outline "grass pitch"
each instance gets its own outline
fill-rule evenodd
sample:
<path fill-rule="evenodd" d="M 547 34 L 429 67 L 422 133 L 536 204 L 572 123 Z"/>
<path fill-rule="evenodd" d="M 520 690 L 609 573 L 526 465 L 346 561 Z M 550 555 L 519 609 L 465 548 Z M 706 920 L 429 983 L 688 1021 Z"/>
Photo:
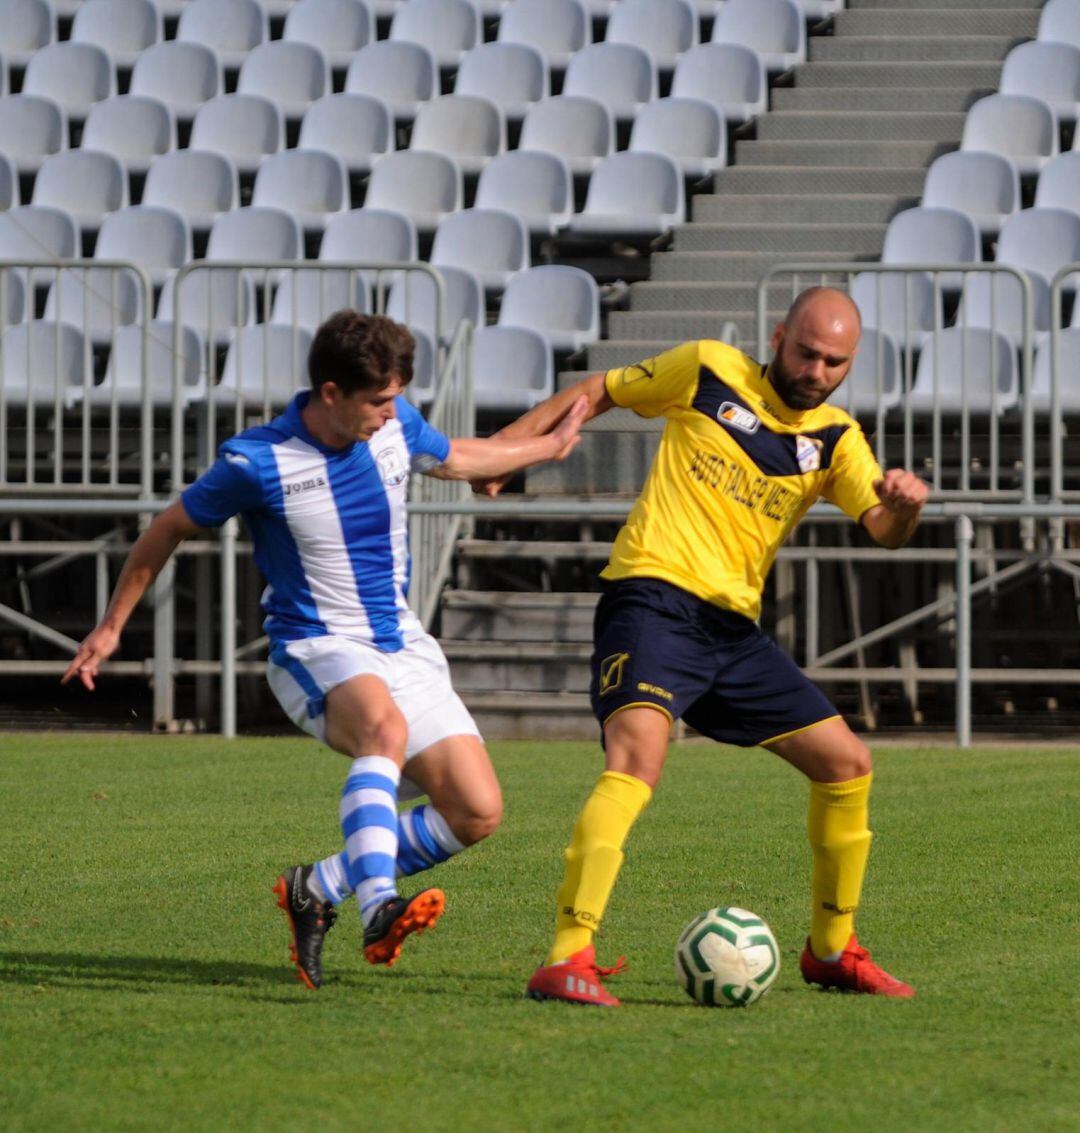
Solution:
<path fill-rule="evenodd" d="M 348 906 L 326 945 L 327 984 L 315 995 L 295 981 L 287 961 L 286 925 L 269 891 L 279 870 L 337 846 L 336 807 L 345 763 L 309 741 L 11 736 L 0 738 L 0 1100 L 5 1130 L 620 1130 L 1073 1130 L 1078 1111 L 1076 750 L 879 751 L 871 822 L 876 834 L 859 931 L 878 959 L 919 989 L 914 1001 L 887 1001 L 814 991 L 801 983 L 796 960 L 807 926 L 809 853 L 804 838 L 806 790 L 796 774 L 768 754 L 689 744 L 674 750 L 659 794 L 633 833 L 600 941 L 602 963 L 625 951 L 633 967 L 612 985 L 626 1007 L 607 1011 L 523 1000 L 524 981 L 547 947 L 563 845 L 599 766 L 599 750 L 589 744 L 503 744 L 492 747 L 507 799 L 506 821 L 498 836 L 431 875 L 448 893 L 448 913 L 433 933 L 410 941 L 394 970 L 374 970 L 362 962 L 355 908 Z M 767 919 L 781 944 L 783 969 L 770 995 L 747 1010 L 697 1008 L 674 982 L 672 947 L 686 920 L 716 903 L 746 906 Z"/>

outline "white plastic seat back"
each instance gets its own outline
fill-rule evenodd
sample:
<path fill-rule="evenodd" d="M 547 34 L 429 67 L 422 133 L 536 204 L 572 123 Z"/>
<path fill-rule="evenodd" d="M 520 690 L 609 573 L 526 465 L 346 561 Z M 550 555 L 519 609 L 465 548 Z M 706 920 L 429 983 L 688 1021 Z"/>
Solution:
<path fill-rule="evenodd" d="M 485 167 L 478 182 L 475 204 L 477 209 L 498 209 L 514 213 L 522 219 L 531 235 L 552 236 L 569 222 L 573 205 L 573 190 L 571 174 L 565 161 L 557 155 L 518 149 L 494 159 Z"/>
<path fill-rule="evenodd" d="M 152 404 L 159 409 L 172 406 L 176 358 L 173 323 L 155 319 L 148 324 L 145 357 L 143 351 L 143 332 L 141 326 L 134 325 L 119 327 L 113 340 L 103 384 L 91 388 L 89 403 L 99 409 L 112 405 L 114 397 L 118 406 L 129 409 L 141 405 L 144 381 L 149 387 Z M 183 327 L 180 334 L 181 384 L 180 397 L 182 407 L 203 396 L 206 384 L 206 351 L 201 335 L 193 327 Z M 82 390 L 77 390 L 75 395 L 81 401 Z"/>
<path fill-rule="evenodd" d="M 416 260 L 418 239 L 415 225 L 407 215 L 391 210 L 366 207 L 332 217 L 328 223 L 320 247 L 319 258 L 321 262 L 409 263 Z M 387 274 L 374 272 L 363 273 L 369 285 L 374 286 L 378 280 L 385 288 L 391 281 Z"/>
<path fill-rule="evenodd" d="M 4 17 L 0 24 L 0 56 L 12 67 L 25 67 L 35 52 L 56 40 L 57 32 L 56 11 L 48 0 L 5 0 Z"/>
<path fill-rule="evenodd" d="M 551 68 L 565 69 L 574 53 L 592 43 L 592 21 L 579 0 L 513 0 L 504 10 L 499 24 L 498 42 L 526 44 L 540 50 Z"/>
<path fill-rule="evenodd" d="M 641 105 L 656 99 L 658 91 L 657 69 L 652 57 L 641 48 L 628 44 L 596 43 L 575 54 L 568 67 L 563 88 L 563 95 L 584 95 L 602 101 L 616 119 L 631 120 Z"/>
<path fill-rule="evenodd" d="M 28 64 L 24 75 L 22 93 L 44 96 L 57 103 L 69 119 L 82 122 L 92 104 L 113 96 L 116 92 L 116 77 L 114 68 L 106 52 L 96 45 L 66 41 L 51 44 L 36 52 Z"/>
<path fill-rule="evenodd" d="M 440 224 L 436 232 L 430 258 L 432 266 L 440 267 L 447 266 L 464 268 L 475 273 L 484 287 L 490 290 L 501 290 L 512 275 L 530 266 L 529 233 L 522 219 L 512 212 L 474 208 L 447 215 Z"/>
<path fill-rule="evenodd" d="M 675 68 L 671 94 L 677 97 L 700 98 L 713 103 L 729 122 L 742 123 L 768 110 L 766 70 L 760 56 L 753 49 L 741 44 L 727 43 L 701 44 L 680 57 Z"/>
<path fill-rule="evenodd" d="M 104 49 L 117 67 L 127 68 L 132 67 L 140 53 L 162 39 L 162 18 L 152 0 L 83 0 L 75 14 L 70 37 L 72 42 L 90 43 Z"/>
<path fill-rule="evenodd" d="M 0 96 L 0 148 L 12 161 L 20 172 L 35 173 L 45 158 L 67 148 L 68 138 L 66 118 L 60 106 L 49 98 L 26 94 Z"/>
<path fill-rule="evenodd" d="M 330 215 L 344 211 L 348 206 L 348 175 L 342 160 L 334 154 L 323 150 L 290 149 L 265 159 L 256 178 L 252 200 L 252 205 L 273 207 L 290 211 L 305 229 L 322 229 Z"/>
<path fill-rule="evenodd" d="M 1080 46 L 1080 13 L 1074 0 L 1047 0 L 1040 16 L 1037 37 L 1040 41 L 1060 42 Z"/>
<path fill-rule="evenodd" d="M 480 12 L 471 0 L 406 0 L 394 13 L 390 30 L 390 40 L 415 43 L 428 48 L 433 54 L 440 67 L 456 67 L 464 53 L 483 41 Z"/>
<path fill-rule="evenodd" d="M 55 207 L 66 210 L 84 230 L 95 231 L 104 216 L 128 205 L 128 180 L 121 164 L 111 155 L 88 150 L 78 149 L 64 151 L 47 158 L 42 164 L 35 179 L 33 197 L 33 204 Z"/>
<path fill-rule="evenodd" d="M 320 149 L 335 153 L 345 164 L 350 173 L 368 174 L 377 159 L 392 149 L 394 143 L 393 117 L 386 103 L 374 96 L 350 93 L 328 95 L 311 104 L 304 116 L 298 142 L 299 148 Z"/>
<path fill-rule="evenodd" d="M 996 260 L 1040 276 L 1049 282 L 1060 269 L 1071 263 L 1080 261 L 1080 216 L 1063 209 L 1039 207 L 1020 211 L 1003 225 L 996 252 Z"/>
<path fill-rule="evenodd" d="M 1074 150 L 1059 156 L 1045 166 L 1041 173 L 1037 184 L 1034 205 L 1040 208 L 1046 207 L 1064 209 L 1080 215 L 1080 151 Z"/>
<path fill-rule="evenodd" d="M 975 327 L 952 327 L 927 339 L 919 356 L 914 387 L 907 397 L 913 410 L 921 416 L 930 416 L 936 402 L 942 414 L 959 415 L 966 409 L 971 416 L 984 418 L 1014 408 L 1018 402 L 1019 390 L 1017 357 L 1014 345 L 1006 335 Z"/>
<path fill-rule="evenodd" d="M 1074 415 L 1080 412 L 1080 326 L 1074 326 L 1058 334 L 1059 365 L 1058 369 L 1059 403 L 1063 412 Z M 1053 345 L 1048 338 L 1038 348 L 1034 359 L 1032 390 L 1030 396 L 1037 413 L 1046 414 L 1051 412 L 1053 395 L 1052 374 Z"/>
<path fill-rule="evenodd" d="M 455 84 L 455 94 L 479 96 L 495 103 L 508 118 L 519 119 L 524 115 L 530 105 L 548 96 L 550 92 L 548 65 L 539 50 L 525 45 L 504 43 L 488 43 L 477 46 L 463 56 Z"/>
<path fill-rule="evenodd" d="M 223 92 L 223 82 L 221 62 L 214 51 L 203 44 L 174 41 L 167 41 L 156 45 L 141 53 L 134 66 L 128 93 L 156 98 L 167 104 L 179 120 L 191 120 L 203 104 Z"/>
<path fill-rule="evenodd" d="M 0 328 L 25 321 L 29 312 L 27 279 L 25 269 L 15 268 L 0 269 Z"/>
<path fill-rule="evenodd" d="M 298 0 L 291 7 L 285 20 L 284 41 L 306 43 L 318 48 L 323 52 L 332 68 L 343 69 L 349 67 L 353 54 L 374 39 L 374 29 L 371 11 L 362 0 Z"/>
<path fill-rule="evenodd" d="M 405 42 L 380 41 L 369 44 L 356 53 L 346 75 L 345 92 L 374 95 L 385 101 L 398 119 L 410 120 L 415 117 L 419 105 L 437 95 L 438 67 L 432 52 L 423 45 Z"/>
<path fill-rule="evenodd" d="M 806 61 L 806 25 L 804 13 L 793 0 L 727 0 L 718 11 L 711 40 L 716 43 L 728 42 L 741 44 L 757 51 L 769 73 L 783 72 Z"/>
<path fill-rule="evenodd" d="M 851 282 L 850 295 L 858 307 L 864 327 L 885 333 L 902 347 L 916 349 L 926 333 L 944 325 L 944 308 L 940 287 L 935 295 L 933 277 L 927 273 L 885 273 L 867 272 L 857 274 Z M 859 354 L 864 350 L 860 344 Z"/>
<path fill-rule="evenodd" d="M 285 118 L 299 119 L 311 103 L 330 92 L 330 73 L 327 61 L 321 50 L 306 43 L 274 41 L 258 45 L 247 55 L 241 67 L 237 87 L 238 93 L 262 95 L 278 103 Z"/>
<path fill-rule="evenodd" d="M 923 207 L 942 207 L 963 211 L 973 218 L 983 235 L 996 235 L 1004 221 L 1020 208 L 1020 178 L 1015 164 L 1007 157 L 995 153 L 971 151 L 955 151 L 941 156 L 932 163 L 927 173 L 922 200 Z"/>
<path fill-rule="evenodd" d="M 191 230 L 182 215 L 171 209 L 143 204 L 122 209 L 106 217 L 102 224 L 95 247 L 95 259 L 131 261 L 147 273 L 154 285 L 162 285 L 168 273 L 192 259 Z"/>
<path fill-rule="evenodd" d="M 156 158 L 176 148 L 177 137 L 175 120 L 168 106 L 157 99 L 136 95 L 125 95 L 104 100 L 91 107 L 83 130 L 81 148 L 113 154 L 130 173 L 145 174 Z"/>
<path fill-rule="evenodd" d="M 1022 283 L 1010 273 L 971 273 L 966 278 L 956 319 L 957 326 L 981 327 L 995 330 L 1009 337 L 1017 347 L 1022 343 L 1024 331 L 1024 289 Z M 1050 291 L 1048 281 L 1036 274 L 1028 273 L 1031 301 L 1033 333 L 1042 334 L 1050 329 Z"/>
<path fill-rule="evenodd" d="M 36 320 L 7 328 L 0 343 L 4 378 L 0 398 L 7 406 L 32 404 L 41 407 L 54 405 L 59 397 L 61 404 L 69 401 L 73 390 L 82 386 L 89 361 L 87 348 L 82 335 L 74 325 L 50 320 Z"/>
<path fill-rule="evenodd" d="M 285 274 L 274 297 L 270 319 L 271 323 L 301 326 L 313 332 L 331 315 L 337 311 L 347 308 L 367 313 L 371 310 L 370 288 L 361 273 L 342 269 L 308 269 L 296 270 Z"/>
<path fill-rule="evenodd" d="M 489 158 L 503 152 L 507 146 L 505 121 L 497 106 L 488 99 L 463 95 L 446 95 L 423 104 L 418 111 L 410 139 L 410 149 L 446 154 L 456 161 L 464 173 L 478 173 Z"/>
<path fill-rule="evenodd" d="M 176 38 L 181 41 L 197 42 L 212 47 L 226 68 L 239 68 L 248 52 L 269 38 L 268 15 L 258 0 L 189 0 L 180 16 Z"/>
<path fill-rule="evenodd" d="M 508 282 L 499 313 L 499 325 L 528 327 L 542 334 L 554 350 L 565 352 L 577 350 L 599 339 L 600 331 L 599 291 L 594 277 L 582 269 L 567 265 L 540 265 L 518 274 Z"/>
<path fill-rule="evenodd" d="M 224 154 L 232 160 L 241 174 L 255 173 L 264 158 L 281 150 L 285 140 L 284 120 L 280 108 L 271 100 L 255 95 L 232 94 L 219 96 L 204 104 L 195 115 L 189 144 L 190 148 L 208 150 Z"/>
<path fill-rule="evenodd" d="M 21 193 L 18 172 L 12 160 L 0 149 L 0 211 L 4 211 L 17 206 L 21 203 Z"/>
<path fill-rule="evenodd" d="M 554 370 L 551 349 L 543 335 L 529 328 L 513 326 L 483 326 L 476 331 L 473 342 L 474 362 L 474 399 L 478 409 L 524 412 L 554 393 Z"/>
<path fill-rule="evenodd" d="M 884 240 L 881 262 L 891 264 L 918 264 L 945 263 L 969 264 L 981 262 L 981 241 L 976 223 L 970 216 L 955 209 L 939 207 L 916 207 L 899 212 L 889 221 Z M 942 287 L 953 292 L 962 286 L 962 275 L 951 273 L 938 277 Z"/>
<path fill-rule="evenodd" d="M 880 413 L 887 413 L 900 404 L 902 393 L 902 370 L 900 346 L 892 335 L 872 327 L 864 327 L 851 369 L 839 389 L 829 397 L 829 404 L 839 407 L 854 416 L 871 421 Z"/>
<path fill-rule="evenodd" d="M 157 316 L 162 321 L 175 322 L 179 302 L 179 322 L 184 326 L 195 328 L 203 337 L 216 346 L 227 343 L 235 328 L 252 324 L 256 307 L 255 284 L 250 274 L 236 269 L 212 268 L 208 265 L 206 269 L 200 268 L 186 274 L 178 285 L 178 273 L 170 273 L 158 299 Z"/>
<path fill-rule="evenodd" d="M 172 209 L 183 216 L 192 229 L 202 231 L 210 228 L 217 216 L 239 207 L 239 186 L 237 170 L 231 160 L 222 154 L 201 150 L 187 149 L 175 151 L 160 158 L 151 165 L 143 190 L 143 203 Z"/>
<path fill-rule="evenodd" d="M 311 333 L 304 328 L 273 324 L 263 324 L 243 328 L 235 332 L 230 341 L 221 383 L 213 391 L 214 401 L 226 405 L 239 401 L 249 407 L 263 407 L 270 410 L 284 408 L 300 389 L 310 388 L 306 373 L 306 361 L 311 343 Z"/>
<path fill-rule="evenodd" d="M 1059 153 L 1058 125 L 1053 110 L 1040 99 L 1018 94 L 993 94 L 979 100 L 968 110 L 960 149 L 995 152 L 1010 158 L 1016 165 L 1021 175 L 1036 175 L 1047 162 Z"/>
<path fill-rule="evenodd" d="M 999 87 L 1000 93 L 1026 95 L 1042 99 L 1052 108 L 1060 121 L 1075 122 L 1080 108 L 1080 45 L 1035 41 L 1021 44 L 1010 51 L 1004 61 Z"/>
<path fill-rule="evenodd" d="M 593 174 L 589 184 L 584 210 L 571 220 L 571 232 L 635 236 L 660 234 L 685 221 L 685 192 L 682 172 L 671 158 L 659 153 L 619 152 L 603 160 Z"/>
<path fill-rule="evenodd" d="M 50 263 L 60 259 L 76 258 L 79 239 L 77 222 L 65 209 L 47 206 L 24 205 L 0 213 L 0 259 L 46 263 Z"/>
<path fill-rule="evenodd" d="M 433 231 L 446 213 L 462 208 L 463 188 L 461 168 L 445 154 L 408 150 L 388 154 L 376 164 L 368 184 L 365 207 L 382 208 L 401 212 L 410 217 L 419 231 Z"/>
<path fill-rule="evenodd" d="M 142 289 L 133 272 L 117 269 L 62 269 L 47 293 L 44 317 L 75 325 L 88 338 L 97 343 L 109 343 L 118 326 L 134 323 L 143 316 Z"/>
<path fill-rule="evenodd" d="M 660 68 L 671 69 L 680 54 L 698 45 L 699 39 L 699 21 L 698 14 L 689 0 L 621 0 L 612 10 L 607 26 L 604 42 L 629 44 L 643 48 L 650 53 Z"/>
<path fill-rule="evenodd" d="M 615 151 L 615 130 L 614 119 L 606 104 L 593 97 L 563 94 L 540 102 L 529 108 L 523 123 L 518 149 L 552 153 L 563 158 L 573 173 L 583 174 L 590 173 L 602 159 Z"/>
<path fill-rule="evenodd" d="M 629 148 L 633 152 L 663 153 L 677 162 L 685 176 L 703 178 L 724 167 L 727 162 L 727 134 L 725 120 L 711 103 L 698 99 L 668 97 L 643 106 L 634 121 Z"/>
<path fill-rule="evenodd" d="M 406 325 L 423 329 L 433 335 L 439 333 L 437 289 L 432 279 L 424 273 L 412 272 L 399 278 L 391 287 L 385 313 L 391 318 Z M 442 332 L 448 342 L 459 322 L 467 320 L 475 327 L 483 324 L 484 309 L 483 290 L 479 280 L 473 272 L 458 267 L 441 266 L 437 269 L 443 280 L 444 316 Z"/>
<path fill-rule="evenodd" d="M 295 260 L 300 258 L 303 245 L 300 226 L 295 216 L 279 208 L 254 205 L 223 214 L 215 221 L 210 233 L 206 254 L 207 260 L 234 260 L 255 263 Z"/>

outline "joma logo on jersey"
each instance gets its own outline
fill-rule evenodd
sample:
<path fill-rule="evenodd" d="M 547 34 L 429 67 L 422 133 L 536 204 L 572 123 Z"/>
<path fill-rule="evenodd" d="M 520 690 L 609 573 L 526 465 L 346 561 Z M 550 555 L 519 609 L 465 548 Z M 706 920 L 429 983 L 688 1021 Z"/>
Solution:
<path fill-rule="evenodd" d="M 286 497 L 307 491 L 326 486 L 326 480 L 321 475 L 313 478 L 283 484 L 283 490 Z"/>
<path fill-rule="evenodd" d="M 750 411 L 730 401 L 723 402 L 717 412 L 717 419 L 748 434 L 754 434 L 760 427 L 760 419 Z"/>

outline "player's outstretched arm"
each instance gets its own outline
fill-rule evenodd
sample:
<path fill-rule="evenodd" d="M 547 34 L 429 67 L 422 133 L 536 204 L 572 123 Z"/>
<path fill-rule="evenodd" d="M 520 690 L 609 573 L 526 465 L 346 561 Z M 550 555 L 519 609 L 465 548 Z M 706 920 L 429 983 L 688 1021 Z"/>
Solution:
<path fill-rule="evenodd" d="M 929 486 L 913 473 L 902 469 L 890 469 L 873 486 L 882 503 L 867 510 L 861 518 L 862 524 L 876 542 L 889 549 L 897 549 L 905 545 L 912 537 L 918 525 L 921 511 L 929 496 Z"/>
<path fill-rule="evenodd" d="M 590 404 L 587 397 L 579 395 L 564 405 L 561 417 L 553 427 L 537 435 L 527 434 L 507 437 L 505 430 L 489 438 L 452 438 L 449 456 L 431 474 L 440 478 L 479 481 L 501 478 L 541 462 L 563 460 L 579 442 L 581 425 L 588 415 Z"/>
<path fill-rule="evenodd" d="M 109 605 L 100 622 L 82 643 L 61 680 L 65 684 L 76 672 L 86 688 L 92 690 L 100 666 L 116 650 L 122 630 L 135 607 L 181 541 L 201 530 L 189 517 L 181 502 L 177 500 L 156 517 L 132 547 L 122 569 Z"/>
<path fill-rule="evenodd" d="M 506 441 L 540 436 L 551 431 L 554 425 L 565 417 L 569 408 L 582 396 L 588 403 L 581 424 L 615 407 L 607 392 L 604 373 L 595 373 L 569 387 L 559 391 L 493 435 L 492 440 L 496 439 Z M 509 479 L 510 474 L 495 476 L 472 476 L 474 491 L 495 497 Z"/>

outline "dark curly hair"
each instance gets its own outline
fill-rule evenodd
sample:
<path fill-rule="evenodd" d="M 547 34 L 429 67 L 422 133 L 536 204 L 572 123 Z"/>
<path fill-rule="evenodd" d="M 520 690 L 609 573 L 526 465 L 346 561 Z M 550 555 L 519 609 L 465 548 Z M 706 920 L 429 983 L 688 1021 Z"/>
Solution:
<path fill-rule="evenodd" d="M 366 315 L 351 309 L 343 309 L 330 316 L 317 330 L 308 355 L 308 372 L 313 389 L 317 390 L 326 382 L 333 381 L 346 395 L 362 390 L 382 390 L 397 376 L 405 386 L 412 381 L 415 344 L 413 336 L 405 326 L 381 315 Z"/>

